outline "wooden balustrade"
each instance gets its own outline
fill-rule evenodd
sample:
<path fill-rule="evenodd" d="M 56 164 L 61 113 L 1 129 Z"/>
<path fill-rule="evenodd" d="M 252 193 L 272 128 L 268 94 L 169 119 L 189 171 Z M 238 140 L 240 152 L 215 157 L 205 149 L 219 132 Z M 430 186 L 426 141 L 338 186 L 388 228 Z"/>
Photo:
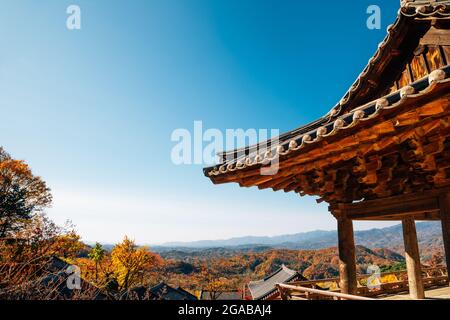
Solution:
<path fill-rule="evenodd" d="M 335 278 L 293 282 L 288 285 L 278 285 L 282 300 L 302 300 L 345 299 L 358 300 L 354 297 L 360 298 L 374 297 L 405 292 L 409 291 L 408 276 L 407 271 L 394 272 L 384 273 L 380 275 L 381 279 L 391 277 L 395 280 L 393 281 L 382 283 L 372 289 L 362 283 L 366 282 L 373 275 L 358 275 L 357 278 L 358 287 L 356 291 L 356 295 L 347 295 L 347 298 L 341 291 L 339 278 Z M 447 268 L 443 267 L 435 268 L 423 268 L 422 273 L 423 284 L 425 288 L 444 286 L 448 284 Z"/>
<path fill-rule="evenodd" d="M 340 300 L 375 300 L 370 298 L 366 297 L 347 294 L 310 288 L 283 284 L 278 284 L 277 287 L 281 294 L 282 300 L 317 300 L 321 299 Z"/>

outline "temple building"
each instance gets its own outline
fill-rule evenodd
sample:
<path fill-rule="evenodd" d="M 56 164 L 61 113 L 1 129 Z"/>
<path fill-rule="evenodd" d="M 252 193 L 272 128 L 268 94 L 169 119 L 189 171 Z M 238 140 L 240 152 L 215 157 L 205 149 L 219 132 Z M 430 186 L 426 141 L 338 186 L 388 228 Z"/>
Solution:
<path fill-rule="evenodd" d="M 332 215 L 336 218 L 339 240 L 340 278 L 340 289 L 342 293 L 357 294 L 357 283 L 353 221 L 358 220 L 391 221 L 402 221 L 410 296 L 415 299 L 424 298 L 424 292 L 415 221 L 441 220 L 447 265 L 450 266 L 450 87 L 450 1 L 428 0 L 402 1 L 396 21 L 388 27 L 387 35 L 354 83 L 339 102 L 324 116 L 311 123 L 281 135 L 277 138 L 255 145 L 220 153 L 222 163 L 204 170 L 204 174 L 215 184 L 235 182 L 242 187 L 270 188 L 275 191 L 294 192 L 301 196 L 308 195 L 318 197 L 318 202 L 326 202 Z M 276 161 L 278 168 L 270 174 L 266 169 Z"/>
<path fill-rule="evenodd" d="M 292 282 L 306 280 L 301 274 L 282 265 L 280 268 L 270 275 L 261 280 L 249 282 L 247 286 L 249 292 L 252 300 L 274 300 L 279 298 L 279 293 L 277 288 L 277 284 L 288 284 Z"/>

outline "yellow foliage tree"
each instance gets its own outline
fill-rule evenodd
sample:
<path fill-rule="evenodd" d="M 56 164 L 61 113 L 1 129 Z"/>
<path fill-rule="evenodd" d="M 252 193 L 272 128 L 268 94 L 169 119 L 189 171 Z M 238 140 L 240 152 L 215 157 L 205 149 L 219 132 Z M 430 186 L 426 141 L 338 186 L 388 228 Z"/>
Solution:
<path fill-rule="evenodd" d="M 114 247 L 111 253 L 111 260 L 115 275 L 116 275 L 120 290 L 126 290 L 144 282 L 144 276 L 147 271 L 161 264 L 161 258 L 157 255 L 148 251 L 148 247 L 137 247 L 134 241 L 130 239 L 126 236 L 123 241 Z"/>
<path fill-rule="evenodd" d="M 213 300 L 217 300 L 223 292 L 230 290 L 233 287 L 230 280 L 224 277 L 220 277 L 216 275 L 209 269 L 204 267 L 199 275 L 200 279 L 199 283 L 200 282 L 202 286 L 202 290 L 209 292 L 209 299 Z"/>

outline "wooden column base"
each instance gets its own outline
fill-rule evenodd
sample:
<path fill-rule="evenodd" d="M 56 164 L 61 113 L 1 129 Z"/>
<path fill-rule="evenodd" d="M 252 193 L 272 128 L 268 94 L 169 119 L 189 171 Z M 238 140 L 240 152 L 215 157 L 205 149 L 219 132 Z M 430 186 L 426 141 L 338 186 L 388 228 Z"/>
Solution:
<path fill-rule="evenodd" d="M 425 297 L 421 268 L 419 250 L 415 222 L 413 218 L 407 218 L 402 221 L 405 250 L 405 256 L 407 268 L 408 275 L 409 289 L 410 295 L 412 299 L 424 299 Z"/>
<path fill-rule="evenodd" d="M 353 228 L 353 224 L 351 220 L 346 218 L 339 218 L 338 221 L 339 252 L 340 265 L 339 266 L 340 278 L 340 282 L 341 292 L 348 294 L 356 294 L 357 287 L 356 268 L 356 261 L 355 248 Z"/>

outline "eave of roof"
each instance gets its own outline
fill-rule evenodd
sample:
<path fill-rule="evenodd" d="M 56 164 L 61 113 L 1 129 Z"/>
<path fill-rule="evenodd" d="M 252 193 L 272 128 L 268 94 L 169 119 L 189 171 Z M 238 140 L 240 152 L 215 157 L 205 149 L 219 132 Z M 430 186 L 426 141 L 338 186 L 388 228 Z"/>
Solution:
<path fill-rule="evenodd" d="M 325 125 L 312 130 L 287 139 L 280 140 L 278 145 L 274 146 L 269 146 L 266 151 L 262 149 L 263 155 L 259 154 L 260 150 L 248 155 L 244 155 L 219 166 L 204 169 L 205 175 L 214 181 L 214 177 L 220 175 L 229 173 L 253 167 L 261 167 L 274 161 L 325 139 L 342 133 L 349 129 L 369 120 L 374 119 L 387 111 L 397 108 L 402 105 L 407 101 L 421 97 L 428 94 L 433 91 L 435 87 L 450 82 L 450 66 L 445 67 L 434 71 L 422 79 L 393 93 L 355 109 L 348 113 Z"/>
<path fill-rule="evenodd" d="M 327 114 L 315 121 L 262 143 L 269 147 L 273 144 L 284 141 L 290 140 L 320 128 L 333 122 L 344 114 L 348 112 L 347 106 L 366 83 L 367 78 L 373 73 L 374 67 L 378 64 L 380 60 L 390 55 L 390 45 L 400 32 L 399 32 L 406 19 L 450 18 L 450 0 L 440 0 L 436 1 L 424 0 L 407 0 L 402 2 L 396 21 L 386 29 L 388 33 L 384 40 L 380 43 L 376 52 L 370 59 L 367 65 L 350 88 L 336 106 L 333 107 Z M 260 144 L 255 145 L 219 153 L 219 155 L 224 162 L 228 159 L 240 158 L 240 154 L 248 156 L 260 150 Z M 212 176 L 208 174 L 218 168 L 213 167 L 203 169 L 207 177 Z"/>
<path fill-rule="evenodd" d="M 252 296 L 253 300 L 261 300 L 266 299 L 273 295 L 273 294 L 277 292 L 277 288 L 271 284 L 269 284 L 270 288 L 263 292 L 259 292 L 255 289 L 266 285 L 274 277 L 281 273 L 281 272 L 286 273 L 285 279 L 283 279 L 282 283 L 287 283 L 296 279 L 303 277 L 299 273 L 286 267 L 283 264 L 280 268 L 273 273 L 267 276 L 262 280 L 249 282 L 248 287 Z"/>
<path fill-rule="evenodd" d="M 379 61 L 390 54 L 389 48 L 392 41 L 398 36 L 401 26 L 405 19 L 414 19 L 445 18 L 450 18 L 450 0 L 436 1 L 429 1 L 431 0 L 421 1 L 402 1 L 402 5 L 398 13 L 396 21 L 387 28 L 387 34 L 384 40 L 379 44 L 378 48 L 373 57 L 370 58 L 368 64 L 336 106 L 327 114 L 332 117 L 341 114 L 342 110 L 347 110 L 346 105 L 350 103 L 355 95 L 358 93 L 365 84 L 365 81 L 377 65 Z"/>

